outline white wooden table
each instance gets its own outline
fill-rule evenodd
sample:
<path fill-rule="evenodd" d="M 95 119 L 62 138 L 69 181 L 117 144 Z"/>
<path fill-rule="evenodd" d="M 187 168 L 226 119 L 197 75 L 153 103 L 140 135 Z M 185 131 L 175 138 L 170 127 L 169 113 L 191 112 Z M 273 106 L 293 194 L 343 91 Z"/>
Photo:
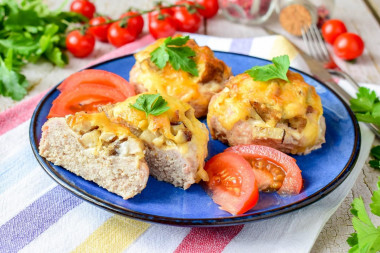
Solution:
<path fill-rule="evenodd" d="M 350 73 L 358 82 L 380 84 L 380 26 L 363 0 L 336 0 L 334 12 L 331 17 L 341 19 L 346 23 L 348 30 L 360 34 L 365 42 L 366 48 L 364 55 L 359 58 L 355 64 L 346 63 L 336 58 L 339 66 Z M 346 252 L 349 248 L 346 242 L 347 237 L 354 231 L 352 227 L 350 209 L 350 205 L 354 197 L 362 196 L 367 206 L 370 201 L 371 194 L 376 188 L 377 179 L 380 175 L 380 171 L 376 171 L 368 166 L 364 166 L 363 170 L 352 190 L 337 211 L 330 219 L 320 234 L 312 250 L 313 253 L 320 252 Z M 69 65 L 62 69 L 45 62 L 41 62 L 28 66 L 23 70 L 32 86 L 26 99 L 45 90 L 100 56 L 114 49 L 111 45 L 103 43 L 97 43 L 95 50 L 90 56 L 84 59 L 71 58 Z M 207 22 L 207 31 L 209 35 L 224 37 L 252 37 L 266 35 L 265 31 L 260 26 L 246 26 L 241 24 L 231 23 L 220 14 Z M 94 0 L 98 11 L 111 17 L 117 17 L 130 7 L 136 7 L 142 9 L 152 8 L 153 1 L 149 0 Z M 279 33 L 283 34 L 303 50 L 304 46 L 301 39 L 286 34 L 281 28 L 276 15 L 272 15 L 271 19 L 264 25 Z M 0 96 L 0 112 L 17 104 L 10 99 Z M 62 1 L 50 0 L 43 0 L 52 8 L 58 7 Z M 374 10 L 380 10 L 380 0 L 366 0 L 372 4 Z M 380 220 L 373 217 L 376 224 L 380 225 Z M 146 25 L 143 32 L 147 33 Z M 198 32 L 203 33 L 203 28 Z"/>

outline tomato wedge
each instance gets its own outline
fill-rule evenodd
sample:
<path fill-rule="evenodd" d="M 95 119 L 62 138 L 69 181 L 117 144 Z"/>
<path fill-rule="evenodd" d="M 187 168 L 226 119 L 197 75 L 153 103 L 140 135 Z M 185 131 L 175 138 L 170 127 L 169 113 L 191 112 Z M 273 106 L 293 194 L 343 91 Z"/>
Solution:
<path fill-rule="evenodd" d="M 135 91 L 133 86 L 126 80 L 120 76 L 111 72 L 106 71 L 102 70 L 92 69 L 87 69 L 73 74 L 67 78 L 58 86 L 58 90 L 62 92 L 76 88 L 77 86 L 89 83 L 96 83 L 112 89 L 116 89 L 123 94 L 126 98 L 135 95 Z"/>
<path fill-rule="evenodd" d="M 206 190 L 211 196 L 214 202 L 221 206 L 222 209 L 235 215 L 244 213 L 255 206 L 258 200 L 259 194 L 253 171 L 249 163 L 241 156 L 231 152 L 224 152 L 214 156 L 206 163 L 205 168 L 209 176 L 209 180 L 206 184 Z"/>
<path fill-rule="evenodd" d="M 56 117 L 62 117 L 69 114 L 73 114 L 80 111 L 84 111 L 88 113 L 97 112 L 98 106 L 122 101 L 131 96 L 136 95 L 133 86 L 129 84 L 129 82 L 117 75 L 107 71 L 90 69 L 81 71 L 70 76 L 57 87 L 62 93 L 53 101 L 51 109 L 47 118 Z"/>
<path fill-rule="evenodd" d="M 226 149 L 225 151 L 237 153 L 246 159 L 252 166 L 260 190 L 269 191 L 277 190 L 277 194 L 290 195 L 300 194 L 303 184 L 301 173 L 301 171 L 296 163 L 295 159 L 278 150 L 269 147 L 258 145 L 238 145 Z"/>

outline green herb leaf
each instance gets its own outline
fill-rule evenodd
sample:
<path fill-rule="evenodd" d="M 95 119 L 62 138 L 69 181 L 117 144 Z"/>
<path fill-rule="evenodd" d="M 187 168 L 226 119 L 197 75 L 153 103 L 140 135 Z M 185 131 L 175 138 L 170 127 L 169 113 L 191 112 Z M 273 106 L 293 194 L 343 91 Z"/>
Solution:
<path fill-rule="evenodd" d="M 286 81 L 289 82 L 287 75 L 286 75 L 290 65 L 290 61 L 288 56 L 286 55 L 282 55 L 284 56 L 280 56 L 272 58 L 273 65 L 271 64 L 263 66 L 257 66 L 253 67 L 245 72 L 249 74 L 255 81 L 266 81 L 278 78 Z"/>
<path fill-rule="evenodd" d="M 156 116 L 160 115 L 169 109 L 171 108 L 167 106 L 167 101 L 163 99 L 163 97 L 159 94 L 144 94 L 139 96 L 134 104 L 130 104 L 130 107 L 134 108 L 138 110 L 143 111 L 146 113 L 146 118 L 150 114 Z"/>
<path fill-rule="evenodd" d="M 369 89 L 364 87 L 360 87 L 357 94 L 357 98 L 351 99 L 350 101 L 350 105 L 351 109 L 355 112 L 365 112 L 372 111 L 375 102 L 377 98 L 376 94 L 374 91 L 370 91 Z"/>
<path fill-rule="evenodd" d="M 347 243 L 352 247 L 348 252 L 365 252 L 374 253 L 380 251 L 380 227 L 375 227 L 368 215 L 364 205 L 363 199 L 360 197 L 353 200 L 351 212 L 354 216 L 352 219 L 353 226 L 356 231 L 357 232 L 353 234 L 347 239 Z M 379 176 L 378 190 L 374 192 L 370 206 L 373 214 L 380 216 L 380 178 Z"/>
<path fill-rule="evenodd" d="M 28 85 L 28 83 L 24 75 L 23 75 L 12 70 L 7 67 L 4 61 L 0 57 L 0 94 L 2 94 L 5 96 L 10 97 L 15 100 L 19 101 L 20 100 L 27 94 L 27 90 L 26 89 Z M 9 63 L 8 59 L 5 60 Z"/>
<path fill-rule="evenodd" d="M 199 75 L 197 67 L 195 62 L 192 57 L 196 55 L 194 51 L 188 46 L 184 46 L 189 39 L 189 35 L 184 37 L 176 37 L 174 38 L 170 37 L 166 38 L 160 46 L 150 53 L 151 57 L 151 61 L 156 64 L 157 67 L 161 69 L 165 67 L 168 61 L 176 71 L 181 69 L 195 76 Z"/>
<path fill-rule="evenodd" d="M 370 204 L 371 212 L 374 214 L 378 216 L 380 216 L 380 176 L 377 185 L 378 190 L 374 191 L 373 194 L 372 199 L 371 197 L 372 203 Z"/>

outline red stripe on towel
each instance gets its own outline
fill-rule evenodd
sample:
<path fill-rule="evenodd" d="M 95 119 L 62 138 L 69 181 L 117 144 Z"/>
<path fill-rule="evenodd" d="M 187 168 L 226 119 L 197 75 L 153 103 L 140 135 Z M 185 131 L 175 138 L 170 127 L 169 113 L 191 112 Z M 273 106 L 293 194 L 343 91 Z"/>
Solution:
<path fill-rule="evenodd" d="M 1 135 L 14 128 L 31 118 L 32 115 L 35 108 L 47 91 L 45 91 L 41 93 L 21 102 L 13 107 L 4 111 L 4 112 L 0 113 L 0 135 Z"/>
<path fill-rule="evenodd" d="M 223 250 L 228 244 L 242 229 L 244 225 L 235 226 L 212 228 L 192 228 L 188 235 L 184 238 L 175 251 L 175 253 L 193 252 L 197 252 L 218 253 L 223 251 Z"/>

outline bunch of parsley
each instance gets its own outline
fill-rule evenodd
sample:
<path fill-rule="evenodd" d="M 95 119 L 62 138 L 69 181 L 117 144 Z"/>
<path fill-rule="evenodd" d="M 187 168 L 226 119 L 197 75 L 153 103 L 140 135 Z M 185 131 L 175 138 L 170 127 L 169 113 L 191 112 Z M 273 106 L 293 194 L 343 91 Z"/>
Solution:
<path fill-rule="evenodd" d="M 23 0 L 19 1 L 13 0 L 0 1 L 0 93 L 1 95 L 10 97 L 15 100 L 20 100 L 26 95 L 27 91 L 28 83 L 24 75 L 20 73 L 21 67 L 29 62 L 34 63 L 42 58 L 46 59 L 56 65 L 62 67 L 67 64 L 68 59 L 63 50 L 65 49 L 65 33 L 70 23 L 78 23 L 86 20 L 86 18 L 78 14 L 71 12 L 64 12 L 59 9 L 55 11 L 49 10 L 47 6 L 43 4 L 41 0 Z"/>
<path fill-rule="evenodd" d="M 350 234 L 352 235 L 347 239 L 347 243 L 351 246 L 349 253 L 364 252 L 371 253 L 375 253 L 380 251 L 380 226 L 376 227 L 371 220 L 368 215 L 365 208 L 364 203 L 362 197 L 353 199 L 351 212 L 354 216 L 352 219 L 353 226 L 357 233 Z M 372 202 L 370 205 L 371 212 L 375 215 L 380 216 L 380 176 L 377 186 L 378 186 L 378 190 L 374 192 L 372 198 L 371 197 Z"/>

